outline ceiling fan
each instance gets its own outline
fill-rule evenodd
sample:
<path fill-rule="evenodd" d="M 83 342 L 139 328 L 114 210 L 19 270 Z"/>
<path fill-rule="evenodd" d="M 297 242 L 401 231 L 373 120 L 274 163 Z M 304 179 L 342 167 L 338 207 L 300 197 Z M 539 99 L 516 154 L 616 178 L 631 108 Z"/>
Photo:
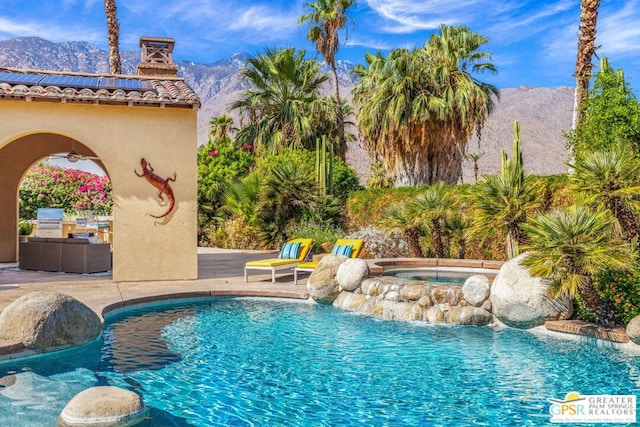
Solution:
<path fill-rule="evenodd" d="M 50 158 L 65 159 L 69 162 L 74 163 L 80 160 L 98 160 L 99 158 L 94 156 L 84 155 L 80 154 L 75 151 L 75 141 L 72 141 L 72 150 L 65 154 L 62 153 L 51 155 Z"/>

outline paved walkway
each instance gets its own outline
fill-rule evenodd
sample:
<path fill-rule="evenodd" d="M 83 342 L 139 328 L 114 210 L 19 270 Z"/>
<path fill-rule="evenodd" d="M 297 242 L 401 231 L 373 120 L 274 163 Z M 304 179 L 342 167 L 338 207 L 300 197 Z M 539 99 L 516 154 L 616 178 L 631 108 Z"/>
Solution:
<path fill-rule="evenodd" d="M 298 285 L 293 285 L 293 275 L 286 272 L 279 273 L 276 284 L 271 283 L 270 273 L 258 274 L 254 271 L 250 271 L 248 284 L 243 282 L 243 266 L 247 261 L 270 257 L 274 252 L 224 250 L 212 248 L 198 248 L 198 279 L 182 281 L 114 282 L 110 275 L 91 275 L 21 271 L 6 264 L 0 274 L 0 311 L 17 298 L 27 293 L 35 291 L 53 291 L 69 294 L 86 304 L 100 315 L 106 307 L 117 307 L 147 300 L 204 295 L 256 295 L 307 298 L 306 288 L 301 280 Z"/>

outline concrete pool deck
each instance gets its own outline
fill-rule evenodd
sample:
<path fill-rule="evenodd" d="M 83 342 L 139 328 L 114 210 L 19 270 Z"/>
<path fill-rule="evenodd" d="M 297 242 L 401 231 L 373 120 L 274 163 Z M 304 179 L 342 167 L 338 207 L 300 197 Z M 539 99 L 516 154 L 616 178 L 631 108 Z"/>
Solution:
<path fill-rule="evenodd" d="M 213 248 L 198 248 L 198 280 L 172 281 L 114 282 L 110 275 L 90 275 L 63 273 L 54 273 L 19 270 L 15 264 L 3 264 L 0 274 L 0 311 L 21 296 L 31 292 L 42 291 L 57 292 L 70 295 L 87 305 L 102 318 L 104 314 L 114 309 L 145 302 L 181 298 L 231 295 L 236 296 L 261 296 L 306 299 L 308 295 L 304 281 L 300 281 L 298 285 L 293 285 L 293 272 L 282 272 L 278 275 L 276 283 L 272 283 L 270 273 L 258 274 L 249 274 L 248 283 L 243 283 L 243 267 L 246 262 L 271 256 L 278 251 L 247 251 L 225 250 Z M 21 344 L 0 340 L 0 360 L 25 355 Z"/>
<path fill-rule="evenodd" d="M 305 284 L 307 275 L 303 275 L 297 285 L 293 285 L 293 271 L 280 272 L 275 283 L 271 282 L 270 272 L 255 274 L 252 270 L 245 284 L 243 280 L 243 267 L 246 262 L 270 257 L 278 251 L 260 251 L 230 250 L 214 248 L 198 248 L 198 279 L 181 281 L 113 282 L 111 275 L 90 275 L 40 272 L 19 270 L 15 264 L 0 264 L 0 311 L 16 299 L 30 292 L 45 291 L 68 294 L 87 305 L 102 318 L 108 312 L 115 309 L 146 302 L 182 298 L 216 296 L 254 296 L 305 299 L 309 297 Z M 622 342 L 629 341 L 623 328 L 608 329 L 572 321 L 546 322 L 546 329 Z M 419 262 L 425 266 L 484 268 L 498 269 L 502 263 L 498 261 L 453 260 L 425 260 Z M 372 274 L 380 274 L 384 268 L 415 265 L 416 259 L 396 259 L 392 260 L 368 260 Z M 26 355 L 22 344 L 0 340 L 0 360 Z"/>

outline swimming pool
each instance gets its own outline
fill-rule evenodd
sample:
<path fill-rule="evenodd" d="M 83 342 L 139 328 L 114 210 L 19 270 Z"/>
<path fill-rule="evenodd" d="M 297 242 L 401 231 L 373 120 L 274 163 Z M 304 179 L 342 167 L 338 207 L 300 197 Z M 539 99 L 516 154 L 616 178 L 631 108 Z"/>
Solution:
<path fill-rule="evenodd" d="M 404 268 L 387 270 L 383 272 L 382 276 L 390 276 L 409 280 L 422 281 L 436 284 L 449 285 L 463 285 L 467 278 L 475 274 L 484 274 L 492 277 L 496 274 L 494 270 L 480 269 L 468 269 L 458 270 L 450 268 L 445 269 L 429 267 L 423 268 L 415 267 L 417 268 Z"/>
<path fill-rule="evenodd" d="M 640 390 L 640 355 L 590 341 L 569 340 L 520 330 L 479 327 L 440 326 L 378 320 L 337 310 L 332 307 L 284 300 L 221 298 L 204 301 L 144 307 L 109 315 L 103 338 L 84 348 L 10 364 L 0 364 L 0 384 L 15 383 L 0 389 L 0 425 L 27 426 L 53 425 L 66 402 L 85 387 L 108 384 L 137 391 L 151 410 L 152 419 L 145 421 L 142 426 L 193 425 L 308 425 L 319 426 L 354 425 L 532 426 L 549 425 L 549 398 L 562 398 L 572 390 L 584 394 L 637 394 Z"/>

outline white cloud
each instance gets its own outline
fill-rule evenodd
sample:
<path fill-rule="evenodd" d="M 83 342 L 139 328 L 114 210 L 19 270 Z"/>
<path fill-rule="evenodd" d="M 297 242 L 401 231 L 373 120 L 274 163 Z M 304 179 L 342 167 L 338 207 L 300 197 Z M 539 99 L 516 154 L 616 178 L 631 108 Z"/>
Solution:
<path fill-rule="evenodd" d="M 249 37 L 259 37 L 267 40 L 271 40 L 286 37 L 298 31 L 299 27 L 297 22 L 300 15 L 297 11 L 292 11 L 282 12 L 274 10 L 268 7 L 259 5 L 251 7 L 241 12 L 230 24 L 227 28 L 234 31 L 249 31 Z"/>
<path fill-rule="evenodd" d="M 79 40 L 91 42 L 101 42 L 104 38 L 104 32 L 83 26 L 69 25 L 58 25 L 50 23 L 24 21 L 24 20 L 15 21 L 4 17 L 0 17 L 0 33 L 8 37 L 38 37 L 57 42 L 75 40 Z"/>
<path fill-rule="evenodd" d="M 608 55 L 627 56 L 640 55 L 640 47 L 637 42 L 640 38 L 640 5 L 638 0 L 631 0 L 626 3 L 622 9 L 618 9 L 613 7 L 603 8 L 599 11 L 597 26 L 597 34 L 596 45 L 602 45 L 601 50 Z"/>
<path fill-rule="evenodd" d="M 405 43 L 401 45 L 384 40 L 367 38 L 351 37 L 345 43 L 346 46 L 354 47 L 359 46 L 367 48 L 373 50 L 389 50 L 397 48 L 403 48 L 412 49 L 416 46 L 412 43 Z"/>
<path fill-rule="evenodd" d="M 382 26 L 381 31 L 398 34 L 403 33 L 410 33 L 415 31 L 437 29 L 441 23 L 456 24 L 462 22 L 462 17 L 468 14 L 468 7 L 484 0 L 474 0 L 466 2 L 464 6 L 459 2 L 454 2 L 447 0 L 417 1 L 410 0 L 367 0 L 366 2 L 378 15 L 391 22 Z"/>

